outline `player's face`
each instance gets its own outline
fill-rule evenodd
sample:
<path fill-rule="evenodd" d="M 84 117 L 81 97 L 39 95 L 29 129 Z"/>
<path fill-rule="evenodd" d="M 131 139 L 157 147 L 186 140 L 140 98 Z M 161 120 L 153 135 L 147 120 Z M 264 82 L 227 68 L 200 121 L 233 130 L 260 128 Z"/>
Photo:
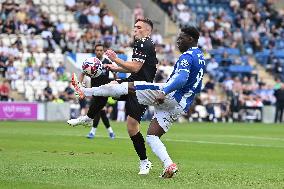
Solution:
<path fill-rule="evenodd" d="M 180 52 L 182 53 L 186 51 L 190 48 L 193 41 L 193 38 L 188 36 L 187 34 L 186 36 L 186 34 L 182 32 L 178 35 L 177 40 L 177 46 Z"/>
<path fill-rule="evenodd" d="M 148 30 L 149 30 L 146 23 L 139 21 L 136 24 L 135 22 L 133 33 L 134 31 L 134 39 L 140 39 L 148 36 L 149 35 L 150 35 Z"/>
<path fill-rule="evenodd" d="M 103 47 L 101 46 L 97 46 L 95 50 L 96 57 L 100 59 L 102 58 L 104 51 Z"/>

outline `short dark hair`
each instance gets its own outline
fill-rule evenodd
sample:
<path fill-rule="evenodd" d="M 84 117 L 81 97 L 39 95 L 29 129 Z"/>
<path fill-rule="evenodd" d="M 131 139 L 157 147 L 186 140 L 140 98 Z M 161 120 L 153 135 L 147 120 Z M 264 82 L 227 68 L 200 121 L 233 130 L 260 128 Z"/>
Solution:
<path fill-rule="evenodd" d="M 140 19 L 136 19 L 135 23 L 139 22 L 140 21 L 145 23 L 149 25 L 153 31 L 153 22 L 148 18 L 138 18 Z"/>
<path fill-rule="evenodd" d="M 183 29 L 182 27 L 181 32 L 186 33 L 184 34 L 191 36 L 197 43 L 200 35 L 199 32 L 197 28 L 193 26 L 189 26 L 184 28 Z"/>
<path fill-rule="evenodd" d="M 104 49 L 104 45 L 102 43 L 98 43 L 95 45 L 95 49 L 98 47 L 102 46 Z"/>

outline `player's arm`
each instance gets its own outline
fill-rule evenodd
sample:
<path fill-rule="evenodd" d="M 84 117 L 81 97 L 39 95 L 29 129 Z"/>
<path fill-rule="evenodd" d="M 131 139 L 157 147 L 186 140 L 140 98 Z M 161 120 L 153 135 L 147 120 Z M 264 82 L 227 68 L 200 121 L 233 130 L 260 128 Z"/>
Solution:
<path fill-rule="evenodd" d="M 146 41 L 141 40 L 135 45 L 134 50 L 132 57 L 132 61 L 125 61 L 117 57 L 115 52 L 111 50 L 107 50 L 105 54 L 113 61 L 119 66 L 123 68 L 125 71 L 133 73 L 133 72 L 135 73 L 139 72 L 139 71 L 143 65 L 148 55 L 148 50 L 150 47 L 150 43 Z"/>
<path fill-rule="evenodd" d="M 143 64 L 143 60 L 139 61 L 125 61 L 117 57 L 116 53 L 115 52 L 111 50 L 107 50 L 105 53 L 111 61 L 115 62 L 118 66 L 113 66 L 109 67 L 112 71 L 121 72 L 138 72 L 141 68 Z"/>
<path fill-rule="evenodd" d="M 187 81 L 189 76 L 189 72 L 188 72 L 184 70 L 180 70 L 174 80 L 173 80 L 169 83 L 167 83 L 167 85 L 163 90 L 164 94 L 166 95 L 176 90 L 180 89 L 185 85 Z"/>
<path fill-rule="evenodd" d="M 185 54 L 187 55 L 181 55 L 179 59 L 176 64 L 178 65 L 177 68 L 178 72 L 172 77 L 175 79 L 169 79 L 167 83 L 166 82 L 166 86 L 163 90 L 164 94 L 166 95 L 174 91 L 182 88 L 186 83 L 188 79 L 192 62 L 192 57 L 193 56 Z"/>
<path fill-rule="evenodd" d="M 129 73 L 130 71 L 126 69 L 119 66 L 117 66 L 113 64 L 105 64 L 104 67 L 108 70 L 112 71 L 113 72 L 118 72 Z"/>
<path fill-rule="evenodd" d="M 160 94 L 158 94 L 155 100 L 156 104 L 160 104 L 164 103 L 165 97 L 165 96 L 173 91 L 177 90 L 183 87 L 186 83 L 188 79 L 189 75 L 190 67 L 192 60 L 191 55 L 190 57 L 186 57 L 189 55 L 181 55 L 177 63 L 175 64 L 178 64 L 177 70 L 178 68 L 178 72 L 172 77 L 174 79 L 169 79 L 169 80 L 166 84 L 166 85 Z"/>
<path fill-rule="evenodd" d="M 133 60 L 135 61 L 125 61 L 119 58 L 115 58 L 114 61 L 114 62 L 122 68 L 123 68 L 124 71 L 129 72 L 133 72 L 137 73 L 141 68 L 143 64 L 142 62 L 137 61 Z"/>

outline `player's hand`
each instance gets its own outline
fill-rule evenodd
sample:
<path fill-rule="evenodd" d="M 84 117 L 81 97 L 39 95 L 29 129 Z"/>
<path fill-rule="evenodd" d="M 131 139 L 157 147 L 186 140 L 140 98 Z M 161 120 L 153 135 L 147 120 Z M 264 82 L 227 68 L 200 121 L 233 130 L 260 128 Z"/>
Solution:
<path fill-rule="evenodd" d="M 112 61 L 114 61 L 117 57 L 117 55 L 113 50 L 109 49 L 105 52 L 105 55 Z"/>
<path fill-rule="evenodd" d="M 155 103 L 159 105 L 159 104 L 163 104 L 165 100 L 165 98 L 166 98 L 164 93 L 163 93 L 161 90 L 155 99 Z"/>
<path fill-rule="evenodd" d="M 110 70 L 114 72 L 118 72 L 117 71 L 119 67 L 115 65 L 111 64 L 105 64 L 103 65 L 106 70 Z"/>

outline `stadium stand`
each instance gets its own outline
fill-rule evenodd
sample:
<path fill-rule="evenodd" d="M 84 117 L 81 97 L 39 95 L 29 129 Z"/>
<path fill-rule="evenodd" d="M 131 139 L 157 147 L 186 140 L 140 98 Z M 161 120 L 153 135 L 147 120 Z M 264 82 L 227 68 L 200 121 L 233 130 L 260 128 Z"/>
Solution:
<path fill-rule="evenodd" d="M 180 27 L 187 25 L 195 25 L 199 26 L 201 33 L 199 44 L 205 51 L 209 52 L 207 71 L 212 78 L 217 82 L 221 83 L 227 96 L 225 102 L 221 102 L 215 99 L 207 100 L 208 91 L 201 95 L 201 101 L 198 103 L 197 108 L 202 104 L 206 107 L 208 115 L 208 119 L 211 120 L 209 112 L 213 112 L 212 120 L 216 117 L 222 117 L 220 111 L 228 104 L 230 104 L 231 115 L 230 116 L 236 120 L 251 120 L 249 119 L 261 120 L 259 108 L 265 105 L 275 104 L 275 100 L 273 84 L 262 81 L 250 60 L 254 57 L 258 63 L 262 65 L 277 78 L 283 80 L 284 73 L 283 70 L 284 63 L 283 58 L 284 52 L 283 44 L 284 36 L 283 24 L 284 17 L 282 13 L 274 8 L 272 1 L 250 1 L 234 0 L 230 1 L 226 0 L 219 1 L 207 0 L 187 0 L 163 1 L 157 0 L 156 2 L 176 23 Z M 222 107 L 215 106 L 212 110 L 211 104 L 218 103 L 226 104 Z M 204 115 L 206 112 L 204 108 L 205 113 L 199 113 Z"/>

